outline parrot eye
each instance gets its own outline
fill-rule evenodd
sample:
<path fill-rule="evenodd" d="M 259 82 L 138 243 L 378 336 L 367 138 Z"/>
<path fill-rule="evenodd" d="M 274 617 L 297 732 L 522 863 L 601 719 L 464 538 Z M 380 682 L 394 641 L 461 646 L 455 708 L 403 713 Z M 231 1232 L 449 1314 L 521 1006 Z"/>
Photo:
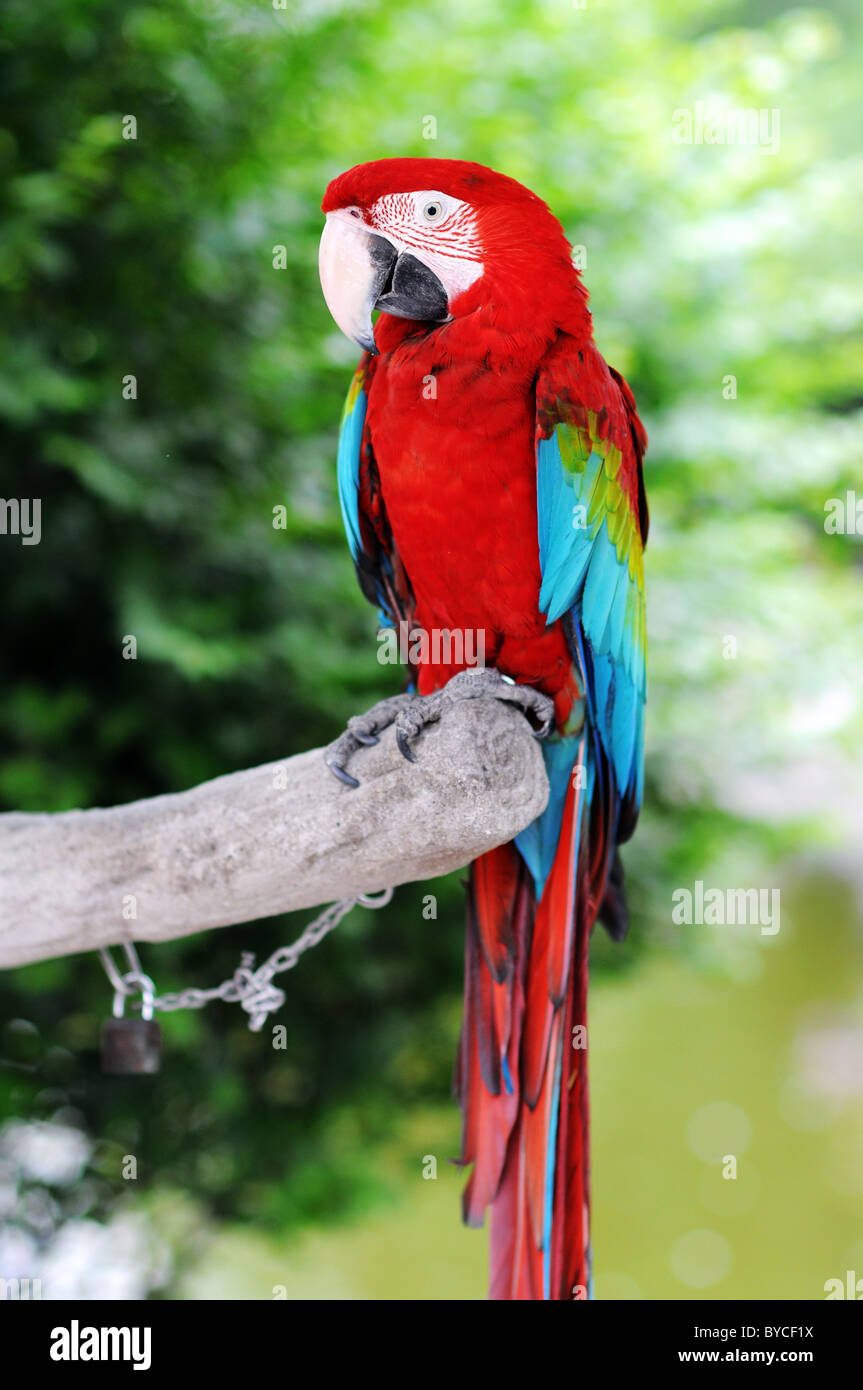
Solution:
<path fill-rule="evenodd" d="M 428 223 L 433 223 L 441 221 L 444 213 L 444 209 L 442 201 L 438 199 L 434 199 L 424 204 L 421 210 L 421 214 L 424 220 Z"/>

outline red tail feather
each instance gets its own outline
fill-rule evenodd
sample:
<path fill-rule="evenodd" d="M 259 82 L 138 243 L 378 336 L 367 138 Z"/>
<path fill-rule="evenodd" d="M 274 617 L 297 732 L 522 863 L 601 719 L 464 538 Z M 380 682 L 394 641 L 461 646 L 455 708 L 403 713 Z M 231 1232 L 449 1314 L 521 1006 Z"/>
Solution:
<path fill-rule="evenodd" d="M 589 1185 L 586 1011 L 589 936 L 603 889 L 599 867 L 608 858 L 596 844 L 596 820 L 583 815 L 581 788 L 569 788 L 555 860 L 537 905 L 528 869 L 512 844 L 491 852 L 472 866 L 468 903 L 465 1012 L 457 1081 L 464 1122 L 462 1162 L 474 1164 L 464 1198 L 465 1220 L 480 1225 L 487 1206 L 491 1208 L 491 1299 L 524 1300 L 585 1298 L 589 1284 Z"/>

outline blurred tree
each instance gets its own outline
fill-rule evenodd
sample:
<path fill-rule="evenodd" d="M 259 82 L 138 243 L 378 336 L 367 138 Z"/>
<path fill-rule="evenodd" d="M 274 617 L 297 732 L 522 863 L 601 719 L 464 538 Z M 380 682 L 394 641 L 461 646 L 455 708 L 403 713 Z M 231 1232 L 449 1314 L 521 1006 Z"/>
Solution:
<path fill-rule="evenodd" d="M 375 659 L 374 618 L 360 598 L 342 539 L 334 483 L 335 432 L 353 355 L 329 322 L 315 275 L 320 196 L 330 176 L 359 160 L 399 153 L 478 158 L 526 181 L 552 204 L 585 259 L 601 350 L 631 379 L 649 427 L 651 681 L 648 815 L 628 857 L 637 928 L 666 922 L 667 885 L 732 855 L 744 865 L 790 842 L 750 814 L 745 778 L 799 757 L 841 758 L 861 729 L 859 536 L 824 534 L 824 504 L 859 475 L 862 280 L 855 259 L 863 164 L 845 140 L 858 109 L 859 14 L 850 0 L 812 8 L 659 0 L 627 9 L 549 1 L 293 3 L 285 11 L 228 0 L 160 0 L 160 4 L 7 0 L 0 64 L 3 233 L 0 237 L 0 495 L 42 498 L 41 544 L 0 536 L 0 590 L 3 594 L 0 798 L 7 809 L 55 810 L 147 796 L 328 741 L 348 714 L 398 683 Z M 18 1057 L 19 1031 L 6 1038 L 0 1113 L 45 1113 L 71 1105 L 100 1140 L 106 1174 L 130 1143 L 146 1154 L 148 1178 L 199 1192 L 215 1210 L 268 1222 L 334 1215 L 374 1191 L 361 1156 L 401 1107 L 445 1094 L 457 1035 L 461 961 L 460 888 L 437 883 L 438 919 L 423 918 L 420 887 L 402 890 L 385 918 L 355 916 L 289 980 L 287 1051 L 274 1052 L 225 1010 L 170 1018 L 164 1075 L 136 1086 L 97 1079 L 94 1045 L 109 993 L 94 959 L 60 961 L 14 973 L 0 983 L 0 1014 L 31 1019 L 43 1041 Z M 263 955 L 298 928 L 278 919 L 146 954 L 160 988 L 221 980 L 251 943 Z M 779 147 L 674 143 L 674 112 L 698 103 L 781 111 Z M 599 945 L 602 963 L 633 960 Z"/>

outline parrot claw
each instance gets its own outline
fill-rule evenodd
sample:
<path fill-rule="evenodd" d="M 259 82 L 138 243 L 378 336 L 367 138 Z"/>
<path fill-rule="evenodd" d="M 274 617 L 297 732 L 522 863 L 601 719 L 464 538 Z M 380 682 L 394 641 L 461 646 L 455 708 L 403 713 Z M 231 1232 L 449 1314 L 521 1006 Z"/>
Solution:
<path fill-rule="evenodd" d="M 351 757 L 362 747 L 371 747 L 379 744 L 381 733 L 396 721 L 406 706 L 416 706 L 417 696 L 405 693 L 381 700 L 364 714 L 353 716 L 349 719 L 344 733 L 327 748 L 324 754 L 326 763 L 333 775 L 347 787 L 354 789 L 360 785 L 359 780 L 346 771 L 346 765 Z M 405 751 L 400 741 L 399 746 L 405 757 L 410 757 L 410 750 Z"/>
<path fill-rule="evenodd" d="M 359 786 L 359 781 L 350 774 L 339 764 L 332 762 L 328 762 L 328 766 L 333 774 L 345 785 L 353 789 Z"/>
<path fill-rule="evenodd" d="M 407 761 L 415 763 L 417 760 L 408 743 L 408 737 L 405 731 L 401 728 L 397 728 L 396 736 L 396 740 L 399 751 Z"/>

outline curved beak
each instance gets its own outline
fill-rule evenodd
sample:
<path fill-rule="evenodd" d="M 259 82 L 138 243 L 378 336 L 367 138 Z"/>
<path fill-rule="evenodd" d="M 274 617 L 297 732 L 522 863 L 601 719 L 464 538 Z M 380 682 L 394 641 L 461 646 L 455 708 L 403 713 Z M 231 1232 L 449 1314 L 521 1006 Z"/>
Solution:
<path fill-rule="evenodd" d="M 414 256 L 401 251 L 388 239 L 373 232 L 362 222 L 341 210 L 327 213 L 319 251 L 319 273 L 324 297 L 334 320 L 343 333 L 366 351 L 377 353 L 372 324 L 372 312 L 378 310 L 409 319 L 442 321 L 448 317 L 448 301 L 444 286 L 435 274 Z"/>

